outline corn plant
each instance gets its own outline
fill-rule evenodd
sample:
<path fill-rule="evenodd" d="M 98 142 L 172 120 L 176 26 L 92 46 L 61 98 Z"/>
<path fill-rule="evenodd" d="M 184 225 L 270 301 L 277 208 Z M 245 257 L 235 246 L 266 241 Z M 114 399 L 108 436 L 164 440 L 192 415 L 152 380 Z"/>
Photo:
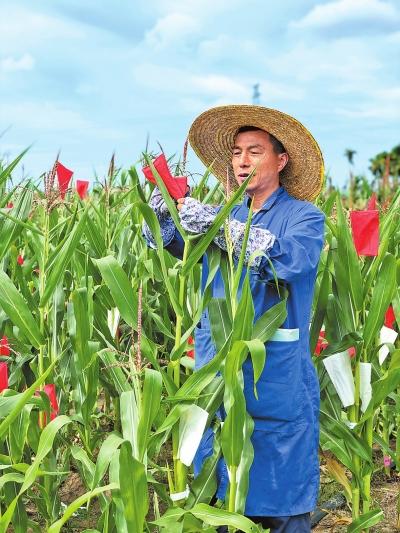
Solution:
<path fill-rule="evenodd" d="M 353 519 L 352 528 L 367 529 L 382 519 L 382 511 L 378 509 L 371 510 L 371 477 L 373 472 L 372 447 L 374 442 L 380 443 L 387 454 L 391 455 L 399 468 L 398 460 L 388 447 L 388 438 L 382 439 L 378 433 L 382 412 L 386 412 L 387 400 L 399 386 L 400 376 L 398 365 L 398 350 L 392 353 L 390 363 L 381 367 L 378 362 L 379 344 L 379 332 L 383 325 L 385 313 L 390 303 L 397 302 L 398 256 L 399 237 L 398 228 L 400 194 L 396 194 L 388 211 L 381 216 L 381 238 L 378 256 L 364 259 L 357 256 L 340 198 L 336 197 L 336 209 L 335 218 L 329 222 L 328 245 L 321 265 L 319 286 L 311 331 L 311 343 L 314 348 L 320 328 L 325 324 L 325 337 L 329 344 L 323 352 L 323 356 L 317 360 L 324 397 L 321 409 L 321 444 L 323 449 L 331 451 L 336 457 L 352 474 L 351 485 L 338 463 L 331 468 L 332 474 L 344 487 L 346 495 L 352 507 Z M 350 385 L 353 389 L 353 397 L 343 404 L 343 398 L 339 399 L 321 363 L 332 354 L 344 354 L 344 361 L 350 365 Z M 368 384 L 363 380 L 362 373 L 366 369 L 371 372 L 372 388 L 368 394 Z M 325 203 L 327 214 L 331 211 L 335 197 Z M 351 360 L 345 351 L 350 348 L 355 349 L 355 355 Z"/>

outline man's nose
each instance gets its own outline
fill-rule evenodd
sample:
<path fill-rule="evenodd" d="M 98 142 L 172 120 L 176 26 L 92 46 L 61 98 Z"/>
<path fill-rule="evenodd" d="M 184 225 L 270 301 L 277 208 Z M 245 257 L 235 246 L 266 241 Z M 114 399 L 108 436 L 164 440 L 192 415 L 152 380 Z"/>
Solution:
<path fill-rule="evenodd" d="M 240 157 L 240 159 L 239 163 L 240 167 L 246 167 L 250 165 L 248 154 L 247 154 L 243 152 Z"/>

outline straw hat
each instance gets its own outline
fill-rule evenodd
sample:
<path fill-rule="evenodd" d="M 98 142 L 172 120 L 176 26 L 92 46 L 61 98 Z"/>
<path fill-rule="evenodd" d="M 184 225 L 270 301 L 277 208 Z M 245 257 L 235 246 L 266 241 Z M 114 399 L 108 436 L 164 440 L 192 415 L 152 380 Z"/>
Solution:
<path fill-rule="evenodd" d="M 281 183 L 289 193 L 296 198 L 311 201 L 315 199 L 321 190 L 323 182 L 324 168 L 322 153 L 316 141 L 308 130 L 296 119 L 280 111 L 259 106 L 251 105 L 227 105 L 209 109 L 195 119 L 189 131 L 189 141 L 196 154 L 207 167 L 211 166 L 212 173 L 226 186 L 227 174 L 229 177 L 230 187 L 236 188 L 237 184 L 232 170 L 231 161 L 235 135 L 239 128 L 245 126 L 253 126 L 271 133 L 283 144 L 289 156 L 289 161 L 280 174 Z"/>

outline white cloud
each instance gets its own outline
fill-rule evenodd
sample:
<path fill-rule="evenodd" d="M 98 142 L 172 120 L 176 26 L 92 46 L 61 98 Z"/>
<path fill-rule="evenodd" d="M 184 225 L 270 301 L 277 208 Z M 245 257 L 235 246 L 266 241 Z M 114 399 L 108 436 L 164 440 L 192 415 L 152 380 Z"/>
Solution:
<path fill-rule="evenodd" d="M 8 72 L 21 71 L 29 71 L 33 69 L 35 64 L 35 60 L 31 54 L 26 53 L 18 59 L 12 56 L 5 57 L 5 58 L 0 60 L 0 71 Z"/>
<path fill-rule="evenodd" d="M 52 131 L 56 132 L 65 131 L 82 131 L 90 127 L 90 123 L 86 120 L 78 112 L 52 102 L 25 101 L 16 103 L 0 103 L 0 113 L 3 123 L 10 124 L 16 127 L 27 128 L 34 132 L 35 130 L 40 131 Z"/>
<path fill-rule="evenodd" d="M 356 24 L 359 25 L 359 29 L 380 31 L 397 29 L 400 19 L 400 14 L 393 5 L 388 2 L 381 0 L 336 0 L 323 4 L 317 4 L 301 19 L 290 23 L 290 27 L 306 30 L 327 30 L 330 28 L 337 28 L 338 32 L 352 30 L 354 33 L 357 29 Z"/>
<path fill-rule="evenodd" d="M 158 20 L 153 28 L 146 33 L 145 38 L 146 44 L 155 49 L 163 49 L 178 43 L 181 47 L 183 41 L 187 38 L 192 36 L 198 32 L 198 25 L 194 18 L 188 15 L 176 12 L 169 14 Z"/>
<path fill-rule="evenodd" d="M 382 66 L 381 61 L 376 56 L 377 52 L 365 42 L 346 39 L 335 41 L 324 42 L 316 46 L 301 41 L 286 52 L 265 59 L 267 67 L 274 76 L 289 77 L 293 83 L 308 83 L 322 80 L 333 82 L 331 86 L 337 88 L 344 83 L 353 87 L 362 88 L 364 84 L 372 80 Z"/>
<path fill-rule="evenodd" d="M 53 46 L 59 46 L 63 42 L 70 42 L 78 38 L 85 38 L 85 33 L 80 25 L 70 23 L 62 18 L 39 12 L 23 7 L 6 5 L 2 7 L 2 15 L 0 19 L 0 40 L 2 52 L 14 54 L 22 48 L 31 50 L 41 45 L 49 46 L 50 42 Z"/>
<path fill-rule="evenodd" d="M 356 103 L 351 107 L 339 107 L 335 110 L 337 114 L 348 118 L 357 119 L 375 119 L 380 121 L 384 120 L 387 122 L 396 121 L 400 120 L 400 87 L 396 86 L 397 87 L 388 87 L 383 89 L 379 89 L 373 92 L 370 97 L 362 103 Z"/>

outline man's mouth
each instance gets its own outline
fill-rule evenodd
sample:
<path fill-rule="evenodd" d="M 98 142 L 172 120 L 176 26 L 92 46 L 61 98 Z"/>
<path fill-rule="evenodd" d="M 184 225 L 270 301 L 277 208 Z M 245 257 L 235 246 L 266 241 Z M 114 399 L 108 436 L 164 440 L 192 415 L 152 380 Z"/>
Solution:
<path fill-rule="evenodd" d="M 242 173 L 238 174 L 238 179 L 242 182 L 243 182 L 247 179 L 250 174 L 248 173 Z"/>

